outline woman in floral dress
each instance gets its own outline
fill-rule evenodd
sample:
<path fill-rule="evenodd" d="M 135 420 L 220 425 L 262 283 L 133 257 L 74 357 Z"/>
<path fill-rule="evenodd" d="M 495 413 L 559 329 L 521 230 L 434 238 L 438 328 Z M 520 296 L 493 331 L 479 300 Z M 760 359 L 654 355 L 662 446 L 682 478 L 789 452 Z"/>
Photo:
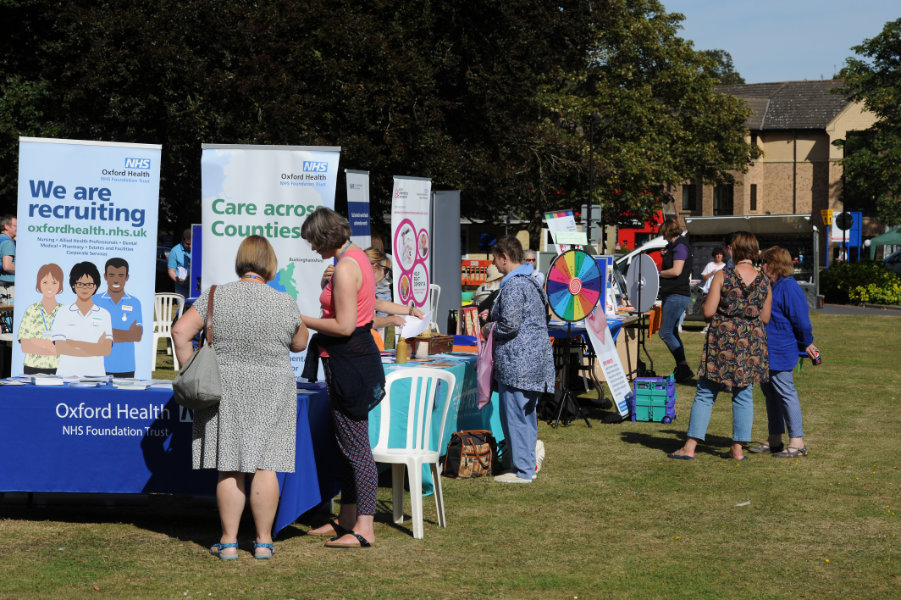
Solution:
<path fill-rule="evenodd" d="M 768 358 L 765 326 L 770 318 L 772 297 L 768 278 L 752 265 L 759 256 L 759 246 L 755 235 L 745 232 L 739 232 L 734 235 L 732 245 L 733 265 L 715 273 L 703 310 L 706 318 L 711 318 L 706 340 L 704 354 L 698 372 L 697 392 L 692 406 L 686 443 L 679 450 L 668 454 L 669 458 L 688 460 L 693 459 L 698 442 L 704 441 L 714 402 L 719 392 L 731 387 L 733 412 L 733 430 L 730 457 L 737 460 L 745 460 L 742 445 L 750 441 L 753 418 L 753 384 L 768 380 Z"/>

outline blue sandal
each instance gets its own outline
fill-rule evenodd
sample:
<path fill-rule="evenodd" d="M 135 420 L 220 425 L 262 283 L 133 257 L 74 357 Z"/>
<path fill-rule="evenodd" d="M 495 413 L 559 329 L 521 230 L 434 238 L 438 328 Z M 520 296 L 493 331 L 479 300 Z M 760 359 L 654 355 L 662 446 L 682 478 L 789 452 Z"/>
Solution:
<path fill-rule="evenodd" d="M 272 558 L 274 554 L 274 548 L 273 544 L 254 542 L 254 558 L 260 560 L 267 560 Z M 261 554 L 257 552 L 260 549 L 269 550 L 268 554 Z"/>
<path fill-rule="evenodd" d="M 217 556 L 221 560 L 235 560 L 239 557 L 237 553 L 238 545 L 235 541 L 235 543 L 217 543 L 212 545 L 210 551 L 211 555 Z M 236 549 L 236 555 L 223 555 L 221 550 L 229 549 L 232 548 Z"/>

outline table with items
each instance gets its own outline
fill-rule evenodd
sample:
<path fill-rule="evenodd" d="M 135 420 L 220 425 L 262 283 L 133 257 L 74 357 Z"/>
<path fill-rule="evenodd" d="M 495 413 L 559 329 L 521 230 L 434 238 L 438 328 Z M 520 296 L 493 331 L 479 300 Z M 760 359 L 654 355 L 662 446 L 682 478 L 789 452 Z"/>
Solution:
<path fill-rule="evenodd" d="M 103 382 L 68 382 L 63 385 L 38 385 L 9 380 L 0 389 L 0 492 L 20 492 L 138 494 L 163 493 L 203 496 L 215 494 L 216 472 L 211 470 L 191 470 L 192 413 L 174 402 L 170 385 L 161 381 L 147 388 Z M 335 496 L 340 490 L 338 458 L 333 439 L 327 392 L 321 385 L 298 390 L 295 473 L 278 473 L 281 495 L 275 528 L 277 532 L 306 512 Z M 448 369 L 458 378 L 441 441 L 442 453 L 453 431 L 464 429 L 491 429 L 500 442 L 502 437 L 497 401 L 479 410 L 476 403 L 475 355 L 441 355 L 406 365 Z M 374 445 L 378 430 L 378 407 L 374 408 L 370 422 L 370 439 Z M 432 493 L 431 476 L 423 484 L 423 493 Z M 406 411 L 406 403 L 394 402 L 394 411 Z M 391 363 L 385 365 L 386 371 L 405 367 Z M 402 416 L 395 412 L 394 423 L 406 422 Z"/>

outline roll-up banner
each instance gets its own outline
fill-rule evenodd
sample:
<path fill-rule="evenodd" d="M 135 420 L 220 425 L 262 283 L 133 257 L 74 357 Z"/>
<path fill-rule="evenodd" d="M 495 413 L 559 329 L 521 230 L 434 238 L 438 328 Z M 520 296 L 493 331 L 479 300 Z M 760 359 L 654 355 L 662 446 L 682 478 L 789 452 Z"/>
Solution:
<path fill-rule="evenodd" d="M 412 304 L 428 313 L 429 305 L 431 235 L 429 231 L 431 180 L 427 178 L 395 176 L 392 197 L 391 227 L 392 237 L 394 297 L 398 303 L 408 305 Z"/>
<path fill-rule="evenodd" d="M 371 246 L 369 178 L 369 172 L 345 169 L 348 210 L 348 218 L 352 233 L 351 242 L 364 249 Z"/>
<path fill-rule="evenodd" d="M 111 374 L 123 377 L 149 378 L 151 374 L 153 315 L 161 145 L 155 145 L 20 137 L 19 159 L 17 261 L 12 374 L 45 373 L 66 376 L 94 376 Z"/>
<path fill-rule="evenodd" d="M 301 226 L 306 217 L 320 205 L 334 209 L 340 151 L 339 147 L 261 146 L 202 144 L 202 288 L 237 280 L 234 263 L 238 247 L 243 239 L 252 234 L 265 236 L 274 247 L 278 260 L 278 273 L 269 285 L 294 297 L 302 314 L 319 316 L 320 278 L 329 261 L 322 260 L 301 237 Z M 292 356 L 292 364 L 298 376 L 303 366 L 304 352 Z"/>

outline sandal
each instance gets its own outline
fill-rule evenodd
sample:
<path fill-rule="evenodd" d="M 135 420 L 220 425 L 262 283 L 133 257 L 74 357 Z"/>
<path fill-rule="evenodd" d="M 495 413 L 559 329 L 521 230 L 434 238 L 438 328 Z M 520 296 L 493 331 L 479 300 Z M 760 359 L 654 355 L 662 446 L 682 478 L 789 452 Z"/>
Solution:
<path fill-rule="evenodd" d="M 337 541 L 340 538 L 335 538 L 325 543 L 325 547 L 332 548 L 368 548 L 372 546 L 372 544 L 366 540 L 363 536 L 356 532 L 351 530 L 344 535 L 350 535 L 356 538 L 356 542 L 346 543 L 341 543 Z"/>
<path fill-rule="evenodd" d="M 775 457 L 784 458 L 788 458 L 807 457 L 808 451 L 806 447 L 800 448 L 789 446 L 783 450 L 779 452 L 774 452 L 773 455 Z"/>
<path fill-rule="evenodd" d="M 307 535 L 332 538 L 333 537 L 340 537 L 350 532 L 348 530 L 340 525 L 336 518 L 328 523 L 332 527 L 332 531 L 315 532 L 312 529 L 307 531 Z"/>
<path fill-rule="evenodd" d="M 267 560 L 272 558 L 274 554 L 274 548 L 273 544 L 268 543 L 264 543 L 254 542 L 254 558 L 260 560 Z M 262 550 L 263 552 L 258 552 L 258 550 Z"/>
<path fill-rule="evenodd" d="M 763 442 L 763 443 L 753 446 L 748 447 L 747 450 L 752 453 L 761 454 L 780 452 L 784 449 L 784 444 L 781 443 L 777 446 L 771 447 L 770 442 Z"/>
<path fill-rule="evenodd" d="M 217 556 L 221 560 L 229 561 L 238 559 L 237 549 L 239 544 L 235 543 L 217 543 L 212 545 L 210 549 L 210 554 Z M 221 551 L 233 548 L 237 551 L 234 555 L 229 554 L 224 556 Z"/>

